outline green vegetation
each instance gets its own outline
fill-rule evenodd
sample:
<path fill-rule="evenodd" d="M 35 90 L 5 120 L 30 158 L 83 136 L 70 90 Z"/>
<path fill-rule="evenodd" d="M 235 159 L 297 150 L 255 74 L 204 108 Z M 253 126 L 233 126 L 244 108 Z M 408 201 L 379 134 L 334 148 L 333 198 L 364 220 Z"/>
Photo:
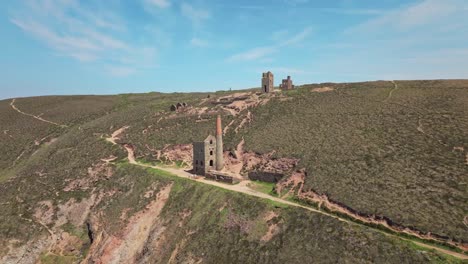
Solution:
<path fill-rule="evenodd" d="M 62 256 L 50 254 L 42 254 L 40 257 L 40 259 L 41 263 L 46 264 L 69 264 L 76 263 L 78 259 L 76 257 L 72 256 Z"/>
<path fill-rule="evenodd" d="M 276 196 L 276 194 L 274 190 L 276 184 L 272 183 L 257 181 L 253 181 L 249 187 L 255 190 L 274 196 Z"/>
<path fill-rule="evenodd" d="M 20 114 L 10 107 L 11 100 L 0 101 L 0 150 L 0 235 L 0 260 L 13 240 L 18 246 L 39 238 L 47 239 L 48 231 L 37 221 L 37 212 L 39 202 L 50 201 L 53 207 L 52 220 L 47 226 L 57 232 L 65 231 L 83 240 L 82 252 L 72 256 L 40 255 L 42 263 L 66 263 L 70 260 L 81 260 L 88 250 L 86 226 L 65 221 L 55 225 L 61 217 L 59 206 L 94 200 L 86 221 L 93 216 L 104 223 L 109 235 L 119 236 L 131 216 L 143 210 L 155 198 L 147 193 L 156 193 L 169 183 L 173 183 L 172 191 L 157 225 L 163 229 L 166 246 L 155 251 L 161 264 L 167 262 L 172 252 L 178 247 L 177 259 L 212 262 L 273 263 L 324 262 L 410 262 L 457 263 L 457 261 L 420 248 L 414 244 L 386 236 L 380 231 L 341 222 L 332 218 L 271 201 L 256 198 L 172 176 L 159 170 L 138 168 L 125 162 L 126 152 L 118 145 L 113 145 L 103 139 L 122 126 L 130 126 L 120 137 L 120 142 L 133 144 L 139 159 L 158 164 L 154 154 L 167 145 L 188 144 L 214 132 L 215 114 L 222 113 L 224 125 L 233 121 L 232 128 L 240 124 L 247 111 L 234 118 L 208 102 L 202 103 L 209 93 L 187 94 L 178 93 L 170 94 L 151 93 L 141 95 L 46 97 L 17 99 L 15 104 L 21 110 L 67 126 L 59 127 Z M 234 149 L 244 137 L 246 150 L 261 153 L 276 151 L 274 158 L 289 157 L 301 159 L 299 167 L 307 170 L 305 191 L 311 188 L 359 212 L 384 216 L 399 224 L 465 241 L 468 235 L 462 219 L 468 214 L 466 207 L 468 167 L 464 164 L 468 147 L 468 81 L 410 81 L 398 83 L 398 90 L 389 82 L 306 85 L 296 90 L 283 93 L 289 100 L 271 99 L 268 104 L 248 109 L 252 114 L 252 120 L 236 133 L 230 128 L 224 138 L 226 149 Z M 202 115 L 170 112 L 169 105 L 184 101 L 196 107 L 208 107 L 211 111 Z M 255 182 L 252 188 L 271 195 L 274 185 Z M 148 262 L 157 262 L 151 250 L 143 250 L 139 258 Z M 277 225 L 269 241 L 261 240 L 271 227 Z M 331 87 L 333 91 L 318 93 L 310 90 L 324 86 Z M 117 156 L 114 164 L 106 164 L 101 159 Z M 278 215 L 268 222 L 264 219 L 271 211 Z M 225 92 L 210 93 L 212 98 L 229 94 Z"/>
<path fill-rule="evenodd" d="M 254 121 L 231 140 L 227 146 L 232 148 L 244 137 L 246 150 L 265 153 L 275 150 L 280 157 L 294 157 L 301 159 L 300 166 L 307 169 L 306 189 L 312 188 L 320 193 L 325 193 L 331 199 L 365 214 L 385 216 L 397 223 L 444 236 L 467 241 L 468 231 L 462 222 L 468 212 L 466 208 L 467 186 L 466 177 L 468 173 L 465 158 L 468 142 L 468 81 L 424 81 L 420 82 L 397 82 L 399 88 L 387 99 L 394 86 L 391 82 L 344 84 L 332 84 L 308 86 L 286 93 L 294 99 L 286 101 L 274 100 L 262 107 L 251 109 Z M 318 93 L 310 90 L 322 86 L 333 87 L 333 91 Z"/>
<path fill-rule="evenodd" d="M 180 242 L 186 240 L 185 246 L 178 249 L 178 259 L 202 259 L 209 263 L 292 263 L 313 261 L 326 263 L 339 261 L 358 262 L 400 262 L 403 258 L 408 262 L 437 262 L 442 259 L 448 263 L 458 263 L 456 261 L 426 250 L 413 250 L 413 245 L 408 242 L 402 242 L 366 228 L 348 224 L 329 217 L 292 207 L 278 208 L 264 200 L 173 176 L 156 169 L 144 169 L 131 165 L 125 165 L 124 168 L 129 174 L 142 176 L 149 172 L 158 184 L 166 184 L 169 179 L 173 184 L 170 196 L 163 210 L 162 215 L 165 231 L 172 236 L 165 238 L 166 252 L 156 256 L 148 251 L 140 257 L 150 262 L 165 263 L 169 260 L 171 253 Z M 277 225 L 278 231 L 267 241 L 259 240 L 267 233 L 269 225 Z M 278 215 L 268 222 L 263 219 L 272 212 Z M 185 212 L 190 212 L 190 217 L 184 218 Z"/>

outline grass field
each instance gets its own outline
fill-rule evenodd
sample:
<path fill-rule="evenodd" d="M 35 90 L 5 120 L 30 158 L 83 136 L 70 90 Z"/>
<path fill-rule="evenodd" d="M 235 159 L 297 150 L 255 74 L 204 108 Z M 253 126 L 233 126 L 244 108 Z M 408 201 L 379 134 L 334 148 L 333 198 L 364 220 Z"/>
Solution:
<path fill-rule="evenodd" d="M 0 101 L 0 149 L 0 236 L 0 256 L 5 254 L 10 242 L 16 239 L 19 245 L 47 235 L 45 227 L 36 221 L 35 211 L 41 202 L 50 201 L 55 209 L 49 229 L 84 230 L 84 225 L 73 226 L 70 221 L 59 226 L 53 226 L 60 217 L 58 208 L 73 199 L 76 203 L 101 197 L 100 202 L 92 206 L 91 215 L 103 214 L 106 218 L 108 233 L 113 234 L 129 223 L 119 220 L 124 210 L 129 218 L 140 211 L 151 201 L 143 195 L 150 188 L 159 190 L 171 182 L 176 182 L 161 217 L 168 233 L 177 234 L 170 239 L 160 258 L 161 263 L 167 262 L 178 244 L 181 259 L 203 259 L 209 261 L 225 261 L 230 258 L 242 263 L 261 262 L 335 262 L 339 259 L 354 263 L 362 262 L 445 263 L 455 261 L 432 253 L 424 253 L 412 244 L 391 239 L 382 234 L 363 227 L 354 227 L 323 216 L 291 208 L 276 208 L 274 204 L 211 187 L 178 180 L 158 172 L 139 169 L 124 163 L 126 152 L 119 146 L 110 144 L 103 139 L 120 127 L 130 126 L 121 136 L 121 141 L 135 145 L 137 156 L 153 161 L 151 149 L 160 149 L 167 144 L 188 144 L 212 132 L 216 113 L 223 114 L 223 124 L 233 123 L 233 127 L 239 125 L 247 110 L 234 118 L 207 103 L 199 106 L 213 108 L 213 112 L 199 116 L 169 112 L 169 105 L 183 101 L 197 107 L 209 94 L 212 98 L 228 94 L 223 93 L 171 94 L 150 93 L 142 95 L 46 97 L 16 99 L 15 105 L 23 111 L 68 126 L 60 127 L 20 114 L 10 107 L 11 100 Z M 300 158 L 299 167 L 307 170 L 306 188 L 325 194 L 331 199 L 362 213 L 384 216 L 399 224 L 459 240 L 468 241 L 468 231 L 462 220 L 467 216 L 467 183 L 468 167 L 465 160 L 468 147 L 468 81 L 396 81 L 397 89 L 392 82 L 305 85 L 272 99 L 265 105 L 247 109 L 252 113 L 252 121 L 235 133 L 231 128 L 225 136 L 225 149 L 234 149 L 243 137 L 246 150 L 262 154 L 276 150 L 275 157 Z M 260 240 L 269 228 L 267 222 L 279 224 L 279 232 L 267 242 Z M 65 257 L 71 259 L 83 259 L 86 253 L 86 237 L 79 233 L 84 245 L 81 253 Z M 181 231 L 177 225 L 183 212 L 192 211 Z M 254 187 L 266 193 L 271 193 L 272 184 L 257 183 Z M 276 219 L 268 222 L 262 218 L 271 211 L 278 213 Z M 115 165 L 104 166 L 101 160 L 116 156 Z M 326 92 L 311 91 L 325 86 L 334 89 Z M 55 257 L 42 255 L 42 260 L 55 262 Z M 156 257 L 148 253 L 141 258 L 151 261 Z M 221 244 L 216 242 L 216 237 L 223 239 Z M 244 233 L 248 227 L 252 235 Z"/>

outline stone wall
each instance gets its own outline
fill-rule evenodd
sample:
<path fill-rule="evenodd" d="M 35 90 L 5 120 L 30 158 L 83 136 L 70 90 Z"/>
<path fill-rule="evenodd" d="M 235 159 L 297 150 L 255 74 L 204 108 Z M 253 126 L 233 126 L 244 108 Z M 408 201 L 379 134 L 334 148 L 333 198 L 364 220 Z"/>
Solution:
<path fill-rule="evenodd" d="M 261 171 L 253 171 L 248 173 L 248 178 L 251 180 L 255 180 L 265 182 L 276 183 L 284 177 L 284 174 L 280 173 L 269 172 Z"/>
<path fill-rule="evenodd" d="M 230 176 L 220 174 L 212 173 L 207 173 L 205 177 L 208 179 L 221 182 L 232 184 L 234 183 L 234 178 Z"/>

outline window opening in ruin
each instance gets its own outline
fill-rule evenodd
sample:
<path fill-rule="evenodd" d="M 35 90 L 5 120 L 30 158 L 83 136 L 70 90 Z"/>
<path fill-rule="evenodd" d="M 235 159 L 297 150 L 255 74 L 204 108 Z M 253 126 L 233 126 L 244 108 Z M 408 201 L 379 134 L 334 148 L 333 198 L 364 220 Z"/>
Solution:
<path fill-rule="evenodd" d="M 213 166 L 213 160 L 210 160 L 210 164 L 209 162 L 210 166 Z"/>
<path fill-rule="evenodd" d="M 210 155 L 213 155 L 213 151 L 210 151 Z"/>

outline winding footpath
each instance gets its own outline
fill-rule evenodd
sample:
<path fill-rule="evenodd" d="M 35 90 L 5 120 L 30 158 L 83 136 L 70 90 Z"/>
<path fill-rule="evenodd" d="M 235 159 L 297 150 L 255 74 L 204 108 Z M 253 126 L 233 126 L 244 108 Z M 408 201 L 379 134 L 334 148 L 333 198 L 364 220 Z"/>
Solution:
<path fill-rule="evenodd" d="M 414 243 L 419 246 L 452 256 L 459 259 L 466 260 L 468 259 L 468 255 L 460 253 L 440 247 L 400 236 L 383 231 L 379 229 L 364 225 L 336 215 L 297 203 L 286 200 L 263 193 L 252 189 L 248 187 L 251 182 L 250 180 L 245 180 L 235 185 L 231 185 L 202 178 L 197 178 L 192 174 L 181 169 L 157 166 L 141 163 L 136 160 L 133 148 L 127 144 L 122 145 L 126 150 L 128 154 L 127 157 L 130 164 L 147 168 L 151 168 L 167 172 L 175 176 L 187 179 L 232 191 L 237 192 L 264 199 L 290 206 L 298 207 L 306 210 L 325 215 L 346 223 L 370 228 L 387 236 Z M 112 133 L 112 137 L 105 139 L 113 144 L 119 144 L 115 141 L 119 139 L 119 134 L 129 127 L 124 127 Z"/>
<path fill-rule="evenodd" d="M 391 100 L 391 98 L 393 94 L 398 88 L 398 86 L 395 81 L 392 80 L 391 82 L 394 84 L 394 88 L 390 91 L 387 97 L 383 102 L 387 102 L 390 98 Z"/>
<path fill-rule="evenodd" d="M 37 119 L 37 120 L 51 124 L 62 127 L 68 127 L 67 125 L 59 124 L 52 121 L 47 120 L 42 118 L 39 116 L 27 113 L 24 112 L 17 108 L 14 103 L 15 103 L 16 99 L 12 99 L 10 105 L 14 110 L 23 115 L 24 115 Z"/>

